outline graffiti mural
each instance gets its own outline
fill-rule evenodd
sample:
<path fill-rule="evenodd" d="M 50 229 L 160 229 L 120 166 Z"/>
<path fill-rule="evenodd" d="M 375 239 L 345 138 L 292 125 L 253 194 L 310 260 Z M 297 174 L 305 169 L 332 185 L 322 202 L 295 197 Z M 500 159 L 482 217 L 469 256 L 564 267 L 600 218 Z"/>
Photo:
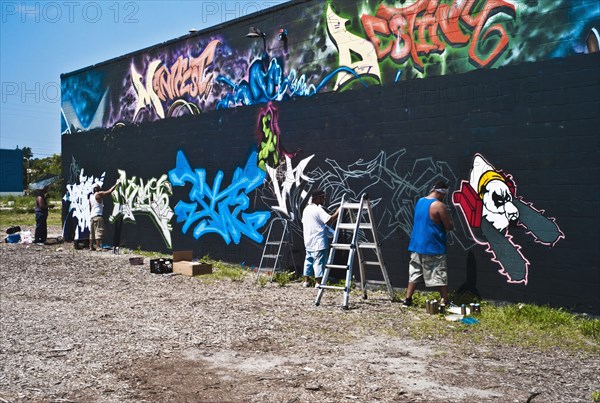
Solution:
<path fill-rule="evenodd" d="M 356 74 L 351 74 L 343 71 L 338 74 L 333 90 L 336 91 L 343 87 L 349 81 L 354 80 L 357 76 L 361 77 L 370 76 L 375 78 L 377 82 L 381 83 L 381 77 L 376 50 L 373 44 L 362 38 L 349 32 L 346 27 L 349 21 L 335 14 L 335 13 L 328 4 L 327 13 L 327 30 L 329 37 L 336 47 L 339 59 L 339 66 L 349 68 Z M 353 54 L 357 56 L 355 62 L 352 58 Z"/>
<path fill-rule="evenodd" d="M 186 98 L 193 100 L 201 100 L 207 97 L 212 87 L 213 73 L 209 71 L 215 57 L 216 48 L 220 44 L 219 40 L 212 40 L 197 57 L 184 57 L 180 55 L 172 65 L 165 65 L 162 60 L 153 60 L 149 64 L 145 75 L 138 73 L 135 66 L 131 65 L 131 79 L 136 95 L 136 102 L 133 120 L 135 121 L 140 110 L 149 106 L 153 107 L 156 114 L 161 118 L 165 118 L 164 104 L 169 106 L 166 116 L 173 116 L 179 101 L 188 107 L 192 113 L 199 113 L 198 102 L 191 102 L 185 101 Z"/>
<path fill-rule="evenodd" d="M 270 204 L 271 201 L 268 202 L 273 210 L 281 213 L 291 220 L 293 220 L 299 216 L 300 207 L 306 199 L 308 194 L 304 187 L 312 182 L 312 179 L 304 173 L 308 164 L 314 156 L 314 154 L 300 161 L 294 168 L 291 157 L 286 156 L 284 161 L 277 169 L 267 165 L 267 170 L 270 180 L 271 187 L 277 204 Z"/>
<path fill-rule="evenodd" d="M 312 97 L 320 93 L 356 90 L 374 85 L 393 85 L 403 80 L 461 73 L 482 68 L 498 68 L 509 65 L 591 52 L 589 43 L 600 26 L 600 10 L 591 2 L 581 4 L 567 0 L 540 1 L 514 0 L 413 0 L 398 2 L 351 0 L 315 1 L 279 6 L 288 11 L 280 17 L 261 22 L 262 42 L 250 40 L 239 32 L 249 28 L 242 24 L 189 35 L 172 42 L 144 50 L 129 56 L 63 76 L 61 83 L 61 133 L 66 133 L 119 126 L 228 108 L 288 100 L 295 97 Z M 292 18 L 298 12 L 303 18 Z"/>
<path fill-rule="evenodd" d="M 442 54 L 448 46 L 460 48 L 469 45 L 468 61 L 476 67 L 489 67 L 495 63 L 509 45 L 509 37 L 504 23 L 489 24 L 490 19 L 497 14 L 503 13 L 513 19 L 516 17 L 516 9 L 513 3 L 501 0 L 490 0 L 482 2 L 474 0 L 459 1 L 453 0 L 450 5 L 438 1 L 420 0 L 411 5 L 399 8 L 391 7 L 385 4 L 380 5 L 375 16 L 363 14 L 361 20 L 367 36 L 374 46 L 379 60 L 389 57 L 400 66 L 409 60 L 414 68 L 422 72 L 424 68 L 422 57 L 431 54 Z M 481 55 L 482 48 L 488 48 L 487 55 Z M 463 28 L 468 32 L 463 34 Z"/>
<path fill-rule="evenodd" d="M 76 221 L 75 239 L 81 239 L 85 238 L 84 233 L 89 230 L 91 221 L 91 213 L 89 201 L 89 197 L 93 190 L 94 184 L 98 183 L 102 187 L 106 173 L 97 178 L 93 176 L 85 176 L 83 167 L 79 172 L 78 183 L 67 184 L 66 192 L 62 200 L 68 204 L 68 212 L 67 216 Z"/>
<path fill-rule="evenodd" d="M 317 168 L 307 174 L 315 184 L 326 191 L 334 205 L 338 205 L 344 193 L 348 200 L 359 201 L 362 194 L 369 193 L 373 206 L 378 208 L 378 221 L 377 226 L 379 238 L 382 242 L 391 237 L 399 231 L 409 237 L 411 232 L 414 206 L 419 197 L 427 194 L 436 181 L 443 180 L 451 185 L 457 182 L 457 178 L 447 161 L 437 161 L 431 157 L 412 160 L 406 157 L 406 148 L 389 153 L 382 150 L 378 155 L 368 160 L 360 159 L 344 167 L 332 159 L 325 159 L 329 169 Z M 474 243 L 465 240 L 468 230 L 457 223 L 455 231 L 448 234 L 449 245 L 455 245 L 464 250 L 470 249 Z M 386 195 L 385 200 L 381 195 Z"/>
<path fill-rule="evenodd" d="M 119 175 L 118 184 L 112 195 L 114 207 L 109 219 L 112 224 L 122 221 L 135 223 L 135 214 L 146 214 L 150 216 L 160 232 L 168 248 L 172 248 L 171 235 L 172 228 L 170 221 L 174 214 L 169 205 L 172 192 L 172 188 L 171 184 L 167 179 L 166 174 L 157 179 L 153 178 L 145 182 L 143 179 L 135 177 L 127 178 L 126 172 L 122 170 L 118 170 Z"/>
<path fill-rule="evenodd" d="M 493 255 L 492 260 L 500 266 L 499 272 L 506 277 L 509 283 L 520 283 L 527 284 L 530 262 L 522 252 L 522 247 L 513 242 L 512 228 L 521 227 L 539 243 L 549 246 L 553 246 L 561 239 L 565 237 L 553 218 L 546 216 L 543 210 L 538 210 L 530 203 L 516 195 L 516 185 L 511 176 L 495 168 L 480 155 L 476 154 L 474 158 L 469 180 L 462 181 L 460 190 L 453 194 L 453 202 L 460 210 L 469 226 L 473 239 L 478 243 L 487 247 L 485 251 Z"/>
<path fill-rule="evenodd" d="M 224 174 L 221 170 L 216 174 L 211 187 L 207 182 L 207 175 L 204 169 L 192 169 L 183 152 L 178 151 L 176 161 L 176 167 L 168 173 L 169 179 L 173 186 L 185 186 L 188 182 L 191 186 L 189 194 L 189 202 L 180 200 L 175 207 L 176 222 L 183 223 L 182 231 L 185 235 L 193 226 L 192 235 L 197 239 L 206 234 L 213 233 L 220 235 L 226 244 L 239 243 L 242 235 L 246 236 L 256 242 L 261 243 L 264 236 L 257 230 L 265 225 L 270 216 L 270 212 L 264 211 L 247 212 L 250 206 L 249 194 L 264 183 L 266 173 L 257 166 L 257 155 L 254 151 L 249 157 L 244 168 L 236 168 L 229 186 L 221 190 Z"/>

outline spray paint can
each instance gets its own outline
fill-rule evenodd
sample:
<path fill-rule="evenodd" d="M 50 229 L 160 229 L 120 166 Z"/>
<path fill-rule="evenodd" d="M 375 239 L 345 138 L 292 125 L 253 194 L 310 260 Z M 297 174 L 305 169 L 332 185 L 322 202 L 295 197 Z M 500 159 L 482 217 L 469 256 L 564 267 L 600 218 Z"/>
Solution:
<path fill-rule="evenodd" d="M 446 311 L 446 305 L 442 302 L 441 304 L 440 302 L 439 309 L 439 313 L 443 315 L 445 315 Z"/>
<path fill-rule="evenodd" d="M 470 314 L 473 315 L 475 314 L 475 303 L 470 303 L 470 307 L 469 305 L 470 310 Z"/>
<path fill-rule="evenodd" d="M 431 313 L 430 302 L 431 301 L 427 300 L 425 301 L 426 313 L 429 314 Z"/>
<path fill-rule="evenodd" d="M 481 307 L 479 303 L 476 303 L 475 306 L 475 312 L 476 314 L 480 314 L 481 312 Z"/>
<path fill-rule="evenodd" d="M 432 303 L 432 314 L 437 314 L 438 312 L 438 302 L 435 298 Z"/>
<path fill-rule="evenodd" d="M 463 304 L 461 306 L 461 315 L 465 316 L 466 314 L 466 306 L 467 305 Z"/>

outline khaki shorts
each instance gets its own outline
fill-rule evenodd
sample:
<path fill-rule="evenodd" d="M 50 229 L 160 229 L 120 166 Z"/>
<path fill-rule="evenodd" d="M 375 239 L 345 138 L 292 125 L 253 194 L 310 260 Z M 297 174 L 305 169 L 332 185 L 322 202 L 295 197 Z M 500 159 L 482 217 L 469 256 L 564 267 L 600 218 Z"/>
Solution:
<path fill-rule="evenodd" d="M 102 241 L 104 230 L 104 221 L 102 216 L 95 216 L 97 217 L 92 217 L 91 222 L 91 240 L 98 240 Z"/>
<path fill-rule="evenodd" d="M 414 283 L 419 283 L 424 281 L 427 287 L 432 287 L 445 286 L 448 284 L 447 275 L 446 255 L 426 255 L 412 252 L 409 267 L 409 282 Z"/>

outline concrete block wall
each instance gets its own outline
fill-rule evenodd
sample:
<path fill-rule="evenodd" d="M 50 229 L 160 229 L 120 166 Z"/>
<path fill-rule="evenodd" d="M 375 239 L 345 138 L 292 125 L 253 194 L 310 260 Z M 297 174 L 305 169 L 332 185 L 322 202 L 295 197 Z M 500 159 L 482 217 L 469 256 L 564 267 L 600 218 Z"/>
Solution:
<path fill-rule="evenodd" d="M 598 310 L 599 264 L 599 181 L 600 168 L 597 156 L 600 149 L 597 127 L 600 123 L 600 80 L 595 70 L 600 60 L 598 55 L 580 55 L 568 58 L 435 78 L 338 94 L 326 94 L 276 104 L 281 146 L 297 152 L 291 166 L 314 154 L 304 174 L 316 179 L 312 187 L 326 187 L 333 196 L 367 190 L 372 198 L 381 199 L 375 209 L 385 257 L 394 286 L 404 287 L 407 279 L 409 230 L 413 203 L 426 193 L 435 178 L 447 179 L 453 191 L 459 190 L 461 180 L 468 180 L 474 156 L 479 153 L 496 168 L 512 176 L 517 187 L 516 195 L 554 221 L 564 236 L 551 246 L 539 244 L 522 226 L 507 230 L 529 264 L 527 282 L 510 283 L 485 246 L 476 243 L 458 206 L 452 206 L 457 229 L 450 238 L 449 257 L 451 288 L 472 288 L 486 298 L 565 305 L 580 310 Z M 175 168 L 177 151 L 183 150 L 192 168 L 204 168 L 209 185 L 219 170 L 224 172 L 223 188 L 256 147 L 255 134 L 258 113 L 266 107 L 258 105 L 120 128 L 108 133 L 103 130 L 63 135 L 63 154 L 67 163 L 72 157 L 85 162 L 86 174 L 98 176 L 107 171 L 105 183 L 111 184 L 117 179 L 113 166 L 127 172 L 127 177 L 155 178 Z M 172 220 L 172 248 L 176 250 L 192 248 L 198 257 L 206 254 L 233 262 L 257 265 L 264 244 L 244 238 L 238 243 L 226 244 L 220 236 L 210 233 L 197 239 L 182 232 L 182 225 Z M 136 218 L 137 222 L 124 225 L 122 242 L 126 246 L 168 250 L 148 217 Z M 361 172 L 352 181 L 324 180 L 322 172 L 334 173 L 333 165 L 347 171 Z M 173 208 L 178 200 L 186 200 L 190 186 L 174 188 L 170 203 Z M 260 197 L 252 194 L 250 210 L 273 211 Z M 364 175 L 360 160 L 372 162 L 378 168 Z M 444 94 L 447 88 L 461 88 L 462 97 Z M 301 250 L 299 223 L 296 216 L 295 241 Z M 270 185 L 267 181 L 261 189 L 268 194 Z M 299 262 L 303 256 L 300 249 L 295 257 Z M 569 74 L 552 74 L 563 69 Z"/>
<path fill-rule="evenodd" d="M 486 298 L 564 306 L 580 311 L 600 312 L 599 173 L 600 59 L 586 40 L 600 24 L 598 3 L 586 1 L 531 5 L 521 1 L 492 2 L 500 9 L 471 9 L 471 18 L 483 20 L 495 39 L 480 40 L 474 27 L 461 27 L 461 32 L 477 42 L 453 47 L 444 36 L 443 49 L 398 60 L 381 53 L 391 37 L 378 33 L 379 42 L 368 32 L 365 15 L 385 20 L 386 2 L 299 1 L 63 76 L 63 175 L 65 179 L 65 237 L 86 239 L 89 220 L 86 205 L 93 181 L 102 181 L 105 188 L 121 181 L 103 214 L 111 223 L 105 242 L 111 245 L 115 231 L 121 234 L 120 245 L 166 251 L 192 249 L 197 257 L 205 255 L 248 266 L 257 266 L 270 222 L 277 217 L 288 218 L 294 238 L 294 257 L 299 267 L 304 255 L 299 218 L 312 188 L 324 188 L 333 209 L 345 194 L 353 199 L 368 191 L 375 202 L 378 232 L 394 287 L 405 287 L 408 273 L 408 246 L 414 204 L 440 178 L 451 184 L 450 202 L 457 230 L 449 236 L 450 288 L 475 292 Z M 162 90 L 146 79 L 151 70 L 174 78 L 177 62 L 205 60 L 199 79 L 207 84 L 205 93 L 193 97 L 182 75 L 178 95 L 159 98 Z M 496 191 L 519 211 L 519 219 L 502 225 L 505 216 L 488 203 Z M 508 40 L 506 49 L 485 68 L 474 66 L 472 48 L 480 56 L 490 53 L 503 36 Z M 502 176 L 495 190 L 477 188 L 481 166 Z M 267 54 L 262 60 L 262 42 L 244 38 L 251 25 L 267 32 Z M 417 0 L 393 12 L 406 16 L 426 3 Z M 454 2 L 441 2 L 434 16 L 438 24 L 448 23 L 441 6 L 459 6 Z M 288 54 L 275 36 L 282 27 L 289 31 Z M 460 201 L 469 197 L 478 207 L 468 212 Z M 354 77 L 339 87 L 335 80 L 344 73 Z M 344 64 L 342 55 L 352 51 L 355 56 Z M 414 41 L 421 51 L 431 41 Z M 114 230 L 121 219 L 125 222 L 120 232 Z M 553 26 L 552 32 L 538 28 L 543 25 Z M 413 20 L 421 24 L 424 13 Z"/>

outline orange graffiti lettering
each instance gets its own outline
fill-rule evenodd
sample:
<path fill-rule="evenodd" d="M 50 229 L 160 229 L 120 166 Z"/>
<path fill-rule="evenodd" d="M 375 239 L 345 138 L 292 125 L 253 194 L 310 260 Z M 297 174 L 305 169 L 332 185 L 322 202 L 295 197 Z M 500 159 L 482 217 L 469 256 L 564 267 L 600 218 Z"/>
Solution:
<path fill-rule="evenodd" d="M 418 71 L 423 71 L 423 64 L 419 56 L 444 52 L 446 46 L 459 47 L 469 44 L 469 61 L 477 67 L 491 66 L 508 46 L 509 40 L 508 35 L 503 25 L 499 23 L 486 27 L 487 21 L 496 14 L 504 13 L 515 19 L 516 13 L 515 6 L 503 0 L 485 0 L 482 7 L 478 5 L 482 0 L 453 0 L 451 4 L 440 4 L 440 0 L 421 0 L 407 7 L 396 8 L 381 4 L 375 16 L 362 15 L 361 21 L 366 34 L 375 47 L 378 59 L 381 60 L 388 56 L 400 65 L 410 59 Z M 491 37 L 496 37 L 491 49 L 486 56 L 480 56 L 477 50 Z"/>
<path fill-rule="evenodd" d="M 169 67 L 163 65 L 155 72 L 152 81 L 153 90 L 155 91 L 161 101 L 178 99 L 187 94 L 192 97 L 197 97 L 202 98 L 207 96 L 212 86 L 212 73 L 207 73 L 206 69 L 213 63 L 216 47 L 221 43 L 217 40 L 212 40 L 197 58 L 191 57 L 185 58 L 181 56 Z"/>

